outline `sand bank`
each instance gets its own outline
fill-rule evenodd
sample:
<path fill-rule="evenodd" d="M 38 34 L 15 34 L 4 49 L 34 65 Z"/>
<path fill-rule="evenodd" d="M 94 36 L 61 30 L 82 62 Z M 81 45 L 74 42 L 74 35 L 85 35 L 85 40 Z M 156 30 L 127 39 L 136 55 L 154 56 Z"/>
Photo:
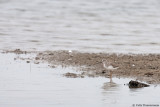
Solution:
<path fill-rule="evenodd" d="M 76 77 L 83 77 L 87 76 L 96 77 L 98 76 L 109 77 L 109 74 L 107 70 L 103 68 L 102 59 L 105 59 L 114 65 L 119 67 L 118 69 L 113 71 L 113 77 L 132 77 L 138 80 L 141 80 L 146 82 L 150 84 L 159 83 L 160 83 L 160 55 L 158 54 L 117 54 L 97 53 L 84 53 L 76 51 L 68 52 L 70 51 L 45 51 L 43 52 L 37 52 L 36 51 L 37 55 L 34 60 L 41 62 L 43 61 L 49 63 L 52 68 L 56 67 L 57 65 L 61 65 L 66 67 L 69 66 L 76 67 L 78 71 L 79 70 L 84 71 Z M 18 54 L 22 54 L 27 53 L 29 52 L 18 50 L 19 49 L 12 51 L 6 51 L 8 52 L 12 52 Z"/>

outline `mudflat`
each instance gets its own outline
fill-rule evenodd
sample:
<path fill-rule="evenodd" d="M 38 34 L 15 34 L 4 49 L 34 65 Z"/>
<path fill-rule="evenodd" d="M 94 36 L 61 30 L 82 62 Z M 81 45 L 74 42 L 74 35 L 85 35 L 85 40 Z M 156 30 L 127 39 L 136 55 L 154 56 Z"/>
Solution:
<path fill-rule="evenodd" d="M 78 76 L 73 76 L 76 77 L 83 77 L 88 76 L 95 77 L 100 76 L 109 77 L 109 75 L 108 70 L 107 70 L 103 67 L 102 60 L 103 59 L 107 60 L 109 62 L 113 65 L 118 67 L 118 69 L 114 70 L 112 76 L 115 77 L 130 77 L 134 78 L 138 80 L 144 81 L 150 84 L 160 83 L 160 54 L 119 54 L 111 53 L 113 54 L 105 53 L 87 53 L 75 51 L 67 51 L 61 50 L 63 51 L 49 51 L 37 52 L 36 51 L 37 55 L 34 60 L 39 61 L 44 61 L 49 63 L 51 67 L 54 66 L 53 68 L 57 65 L 61 65 L 66 67 L 69 66 L 76 67 L 78 71 L 79 70 L 84 71 L 80 73 L 82 74 L 78 74 Z M 19 50 L 16 50 L 12 51 L 6 51 L 8 52 L 12 52 L 18 54 L 27 53 L 29 52 Z"/>

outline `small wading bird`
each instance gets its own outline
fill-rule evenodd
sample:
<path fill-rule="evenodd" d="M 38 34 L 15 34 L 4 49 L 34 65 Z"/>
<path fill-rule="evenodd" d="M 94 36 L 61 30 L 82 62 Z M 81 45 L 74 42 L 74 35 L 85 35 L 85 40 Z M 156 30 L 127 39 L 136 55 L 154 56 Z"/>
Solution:
<path fill-rule="evenodd" d="M 104 59 L 102 59 L 103 66 L 106 70 L 110 72 L 110 78 L 112 78 L 112 71 L 118 69 L 120 67 L 114 67 L 111 63 Z"/>

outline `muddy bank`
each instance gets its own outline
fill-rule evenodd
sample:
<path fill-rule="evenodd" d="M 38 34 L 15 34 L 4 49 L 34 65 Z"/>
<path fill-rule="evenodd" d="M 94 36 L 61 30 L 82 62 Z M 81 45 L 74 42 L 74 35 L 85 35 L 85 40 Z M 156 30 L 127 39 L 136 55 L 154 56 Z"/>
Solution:
<path fill-rule="evenodd" d="M 134 77 L 138 80 L 142 80 L 147 82 L 148 83 L 152 84 L 153 83 L 160 83 L 160 55 L 158 54 L 152 54 L 144 55 L 140 54 L 134 55 L 115 54 L 97 53 L 83 53 L 75 51 L 45 51 L 47 52 L 42 52 L 38 53 L 36 59 L 46 61 L 52 65 L 56 65 L 71 66 L 77 67 L 80 70 L 85 71 L 87 72 L 82 72 L 82 76 L 86 75 L 95 77 L 96 76 L 101 76 L 108 77 L 109 75 L 108 71 L 104 68 L 102 63 L 102 59 L 106 59 L 109 62 L 114 66 L 118 66 L 119 67 L 118 69 L 113 71 L 113 76 L 124 77 Z"/>
<path fill-rule="evenodd" d="M 47 51 L 43 52 L 37 52 L 37 55 L 34 60 L 38 62 L 40 61 L 44 61 L 49 63 L 51 67 L 55 68 L 57 64 L 58 65 L 62 65 L 64 67 L 70 66 L 77 67 L 78 70 L 82 70 L 81 74 L 78 76 L 77 77 L 89 76 L 93 77 L 100 76 L 109 77 L 109 71 L 104 68 L 102 63 L 102 59 L 104 59 L 111 63 L 113 66 L 117 66 L 119 68 L 115 70 L 114 70 L 112 75 L 114 76 L 112 77 L 134 77 L 135 79 L 144 81 L 150 84 L 156 83 L 160 83 L 160 55 L 158 54 L 150 54 L 146 55 L 138 54 L 131 55 L 121 54 L 117 54 L 97 53 L 83 53 L 75 51 Z M 20 50 L 11 51 L 11 52 L 20 53 L 18 54 L 24 53 L 28 53 Z"/>

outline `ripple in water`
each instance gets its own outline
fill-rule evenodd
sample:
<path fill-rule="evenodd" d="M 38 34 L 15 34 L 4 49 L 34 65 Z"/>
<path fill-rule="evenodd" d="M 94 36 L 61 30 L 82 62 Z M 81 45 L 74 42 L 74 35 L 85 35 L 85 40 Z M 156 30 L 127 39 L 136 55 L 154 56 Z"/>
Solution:
<path fill-rule="evenodd" d="M 132 1 L 124 0 L 71 0 L 70 1 L 66 0 L 31 0 L 0 0 L 0 15 L 1 13 L 0 22 L 0 43 L 1 41 L 0 49 L 12 49 L 19 48 L 29 50 L 34 48 L 38 50 L 76 50 L 94 52 L 103 52 L 138 53 L 160 53 L 160 35 L 160 4 L 159 0 L 136 0 Z"/>

